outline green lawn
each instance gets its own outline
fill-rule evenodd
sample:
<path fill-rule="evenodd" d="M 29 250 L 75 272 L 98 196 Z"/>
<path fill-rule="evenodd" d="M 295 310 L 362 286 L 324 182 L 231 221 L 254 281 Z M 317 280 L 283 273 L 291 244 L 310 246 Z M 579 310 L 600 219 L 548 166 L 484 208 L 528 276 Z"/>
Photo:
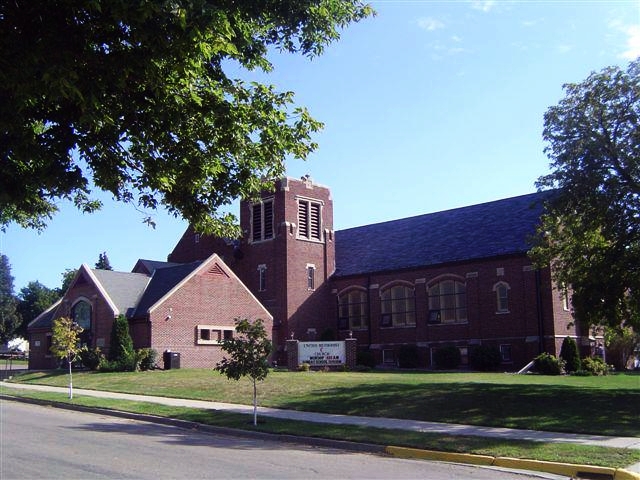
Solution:
<path fill-rule="evenodd" d="M 265 381 L 259 384 L 259 403 L 263 406 L 330 413 L 405 418 L 429 421 L 606 435 L 640 436 L 640 374 L 621 374 L 599 377 L 554 376 L 472 373 L 386 372 L 355 373 L 295 372 L 271 372 Z M 76 388 L 82 388 L 250 404 L 252 399 L 251 386 L 249 380 L 231 381 L 211 370 L 201 368 L 133 373 L 104 373 L 74 372 L 73 383 Z M 64 372 L 34 372 L 16 376 L 13 381 L 66 386 L 69 380 Z"/>
<path fill-rule="evenodd" d="M 615 468 L 622 468 L 640 462 L 640 450 L 589 446 L 569 444 L 555 444 L 516 440 L 506 440 L 478 437 L 416 432 L 355 426 L 312 423 L 271 418 L 262 418 L 257 427 L 253 426 L 251 416 L 225 412 L 169 406 L 140 402 L 99 398 L 87 396 L 77 395 L 70 401 L 65 394 L 22 390 L 6 389 L 3 393 L 12 397 L 27 397 L 57 404 L 70 404 L 96 408 L 117 410 L 173 418 L 215 426 L 277 434 L 334 439 L 372 444 L 402 446 L 430 450 L 538 460 L 545 461 L 592 465 Z"/>

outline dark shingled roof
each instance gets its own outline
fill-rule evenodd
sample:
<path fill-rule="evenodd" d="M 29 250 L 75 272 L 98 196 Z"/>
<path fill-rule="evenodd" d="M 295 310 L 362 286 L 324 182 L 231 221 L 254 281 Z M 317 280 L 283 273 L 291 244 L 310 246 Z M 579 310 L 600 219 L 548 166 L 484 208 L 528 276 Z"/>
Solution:
<path fill-rule="evenodd" d="M 175 266 L 156 269 L 152 275 L 151 280 L 139 303 L 135 312 L 135 316 L 143 315 L 160 299 L 186 277 L 202 263 L 200 260 L 189 264 L 178 264 Z"/>
<path fill-rule="evenodd" d="M 549 197 L 550 192 L 541 192 L 455 209 L 337 231 L 335 235 L 336 255 L 336 271 L 334 276 L 338 277 L 429 266 L 527 252 L 531 246 L 529 241 L 539 223 L 544 201 Z"/>
<path fill-rule="evenodd" d="M 119 272 L 109 270 L 91 269 L 92 272 L 100 283 L 121 314 L 130 317 L 139 301 L 148 284 L 150 279 L 148 275 L 139 273 Z"/>
<path fill-rule="evenodd" d="M 178 263 L 143 259 L 139 259 L 134 267 L 132 271 L 135 273 L 146 273 L 150 275 L 156 270 L 160 268 L 164 268 L 171 267 L 179 265 Z"/>
<path fill-rule="evenodd" d="M 28 324 L 28 329 L 45 328 L 51 328 L 54 318 L 62 299 L 58 299 L 57 301 L 39 315 Z"/>

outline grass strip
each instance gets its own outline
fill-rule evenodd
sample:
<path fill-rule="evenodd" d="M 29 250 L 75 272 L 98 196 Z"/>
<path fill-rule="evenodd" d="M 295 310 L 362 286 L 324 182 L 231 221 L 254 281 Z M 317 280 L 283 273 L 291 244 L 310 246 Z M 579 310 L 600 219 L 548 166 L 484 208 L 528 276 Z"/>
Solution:
<path fill-rule="evenodd" d="M 345 425 L 333 425 L 262 417 L 257 427 L 252 426 L 250 415 L 183 407 L 175 407 L 143 402 L 100 398 L 77 395 L 71 401 L 65 394 L 22 390 L 12 390 L 8 397 L 25 397 L 45 401 L 158 416 L 194 422 L 207 425 L 267 433 L 331 439 L 382 445 L 391 445 L 440 451 L 559 462 L 590 465 L 614 468 L 624 468 L 640 461 L 640 450 L 601 447 L 556 443 L 547 443 L 518 440 L 505 440 L 468 436 L 459 436 L 434 433 L 409 432 L 402 430 L 385 429 Z"/>
<path fill-rule="evenodd" d="M 640 436 L 640 374 L 629 373 L 597 377 L 527 375 L 467 372 L 446 373 L 438 372 L 286 372 L 274 371 L 258 386 L 259 404 L 266 407 L 324 413 L 407 419 L 496 427 L 615 436 Z M 252 404 L 252 386 L 250 380 L 233 381 L 209 369 L 174 369 L 165 371 L 113 373 L 93 372 L 78 372 L 73 375 L 74 385 L 79 388 L 200 400 Z M 23 372 L 15 376 L 13 381 L 66 387 L 69 383 L 65 371 Z"/>

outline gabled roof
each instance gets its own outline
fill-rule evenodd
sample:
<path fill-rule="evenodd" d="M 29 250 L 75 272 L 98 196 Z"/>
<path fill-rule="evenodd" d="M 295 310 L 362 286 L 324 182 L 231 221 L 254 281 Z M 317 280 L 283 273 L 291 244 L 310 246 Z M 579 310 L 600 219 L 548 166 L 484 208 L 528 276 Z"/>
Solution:
<path fill-rule="evenodd" d="M 107 270 L 92 269 L 91 271 L 101 286 L 105 293 L 116 308 L 118 313 L 122 314 L 128 317 L 133 313 L 150 280 L 149 276 L 141 273 L 119 272 Z"/>
<path fill-rule="evenodd" d="M 547 191 L 434 213 L 343 230 L 335 232 L 336 258 L 336 277 L 415 268 L 526 252 L 531 248 L 530 240 L 540 220 L 544 202 L 552 193 Z"/>
<path fill-rule="evenodd" d="M 157 269 L 153 273 L 148 286 L 137 306 L 134 316 L 144 315 L 154 304 L 170 291 L 197 268 L 202 262 L 198 261 L 186 264 L 178 264 L 175 266 Z"/>
<path fill-rule="evenodd" d="M 139 259 L 132 270 L 133 273 L 142 273 L 150 275 L 157 269 L 171 267 L 176 266 L 181 264 L 173 262 L 169 262 L 159 261 L 144 259 Z"/>

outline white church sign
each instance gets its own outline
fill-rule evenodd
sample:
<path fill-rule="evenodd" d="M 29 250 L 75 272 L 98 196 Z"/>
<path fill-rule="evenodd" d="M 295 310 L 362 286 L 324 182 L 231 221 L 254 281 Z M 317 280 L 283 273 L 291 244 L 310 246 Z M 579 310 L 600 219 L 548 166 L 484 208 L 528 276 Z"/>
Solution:
<path fill-rule="evenodd" d="M 328 342 L 298 342 L 298 363 L 307 363 L 312 366 L 321 366 L 342 365 L 346 363 L 345 345 L 344 341 L 332 341 Z"/>

